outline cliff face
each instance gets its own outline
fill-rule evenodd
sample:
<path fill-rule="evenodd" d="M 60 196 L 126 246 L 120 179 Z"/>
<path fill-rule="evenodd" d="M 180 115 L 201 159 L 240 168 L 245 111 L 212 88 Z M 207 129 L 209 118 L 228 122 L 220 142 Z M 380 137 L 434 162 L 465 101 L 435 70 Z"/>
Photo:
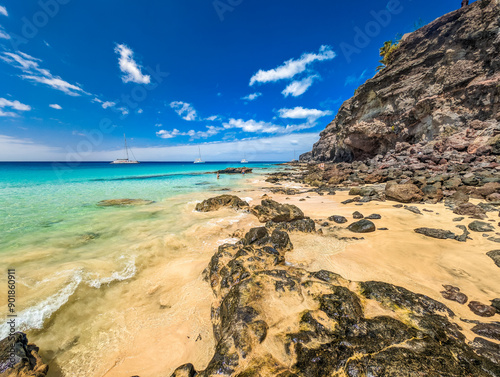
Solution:
<path fill-rule="evenodd" d="M 394 55 L 391 64 L 359 88 L 354 96 L 343 104 L 336 117 L 321 134 L 320 140 L 315 144 L 312 151 L 301 156 L 302 161 L 328 161 L 335 162 L 360 160 L 387 153 L 400 141 L 412 144 L 439 140 L 445 143 L 450 136 L 459 134 L 466 150 L 470 145 L 475 146 L 473 152 L 483 145 L 488 145 L 498 132 L 500 117 L 500 0 L 480 0 L 470 5 L 443 16 L 426 26 L 404 37 Z M 473 120 L 484 122 L 480 132 L 475 132 L 474 126 L 470 127 Z"/>

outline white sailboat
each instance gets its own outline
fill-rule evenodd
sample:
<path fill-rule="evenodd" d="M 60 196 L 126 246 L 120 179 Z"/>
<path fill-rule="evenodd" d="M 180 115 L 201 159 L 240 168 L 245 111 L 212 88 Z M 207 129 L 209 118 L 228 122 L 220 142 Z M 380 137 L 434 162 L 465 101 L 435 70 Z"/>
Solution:
<path fill-rule="evenodd" d="M 199 147 L 199 158 L 197 158 L 194 162 L 195 164 L 199 164 L 206 163 L 202 160 L 201 155 L 201 150 Z"/>
<path fill-rule="evenodd" d="M 246 158 L 246 153 L 244 157 L 241 161 L 241 163 L 244 164 L 248 163 L 248 160 Z"/>
<path fill-rule="evenodd" d="M 112 164 L 139 164 L 139 162 L 138 161 L 129 159 L 129 149 L 127 145 L 127 142 L 125 134 L 124 133 L 124 137 L 125 149 L 127 158 L 125 159 L 117 159 L 114 161 L 110 163 Z M 132 151 L 130 150 L 131 153 L 134 158 L 135 159 L 135 156 L 134 156 Z"/>

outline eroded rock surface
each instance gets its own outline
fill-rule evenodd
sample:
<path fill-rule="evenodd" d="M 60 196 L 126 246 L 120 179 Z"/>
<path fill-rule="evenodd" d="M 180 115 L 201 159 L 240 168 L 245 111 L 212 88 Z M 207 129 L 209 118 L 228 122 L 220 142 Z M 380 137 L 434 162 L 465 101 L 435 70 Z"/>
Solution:
<path fill-rule="evenodd" d="M 205 200 L 201 203 L 197 203 L 195 210 L 201 212 L 206 212 L 215 211 L 221 208 L 226 207 L 232 208 L 236 210 L 248 210 L 249 206 L 247 202 L 234 195 L 223 195 Z"/>
<path fill-rule="evenodd" d="M 109 200 L 105 200 L 101 201 L 96 205 L 103 207 L 113 207 L 118 206 L 116 207 L 125 206 L 137 206 L 146 205 L 154 203 L 154 201 L 141 199 L 113 199 Z"/>
<path fill-rule="evenodd" d="M 197 372 L 196 376 L 280 377 L 365 376 L 462 376 L 491 377 L 500 373 L 500 367 L 496 361 L 495 344 L 478 337 L 470 347 L 457 325 L 450 321 L 455 314 L 443 304 L 430 298 L 384 282 L 351 282 L 334 273 L 326 271 L 311 272 L 285 263 L 286 252 L 290 247 L 287 242 L 273 243 L 267 231 L 252 229 L 244 238 L 247 242 L 219 246 L 205 273 L 215 295 L 212 317 L 216 346 L 213 357 L 205 370 Z M 192 366 L 182 366 L 171 377 L 192 376 Z M 367 304 L 377 306 L 388 315 L 366 315 Z"/>
<path fill-rule="evenodd" d="M 18 332 L 13 335 L 10 340 L 8 337 L 0 341 L 0 377 L 46 377 L 48 370 L 48 365 L 44 364 L 38 353 L 39 349 L 34 344 L 29 344 L 26 335 L 23 333 Z"/>

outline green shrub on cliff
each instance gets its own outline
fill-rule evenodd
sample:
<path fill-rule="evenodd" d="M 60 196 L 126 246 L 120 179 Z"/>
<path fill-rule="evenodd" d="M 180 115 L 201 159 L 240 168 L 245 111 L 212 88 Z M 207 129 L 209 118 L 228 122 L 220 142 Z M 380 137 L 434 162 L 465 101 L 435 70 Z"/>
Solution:
<path fill-rule="evenodd" d="M 383 58 L 379 61 L 382 65 L 376 68 L 379 71 L 383 69 L 388 65 L 390 64 L 392 60 L 392 56 L 399 46 L 399 42 L 397 39 L 394 43 L 391 39 L 390 41 L 386 41 L 383 46 L 380 49 L 379 55 Z"/>

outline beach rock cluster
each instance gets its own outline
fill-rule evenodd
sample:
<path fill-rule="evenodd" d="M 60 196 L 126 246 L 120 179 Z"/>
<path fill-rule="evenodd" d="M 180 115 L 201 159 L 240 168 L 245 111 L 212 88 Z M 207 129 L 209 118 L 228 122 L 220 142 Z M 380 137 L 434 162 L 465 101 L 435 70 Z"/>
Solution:
<path fill-rule="evenodd" d="M 243 167 L 239 168 L 225 168 L 227 169 L 217 171 L 216 173 L 223 174 L 247 174 L 252 173 L 253 170 L 250 168 Z"/>
<path fill-rule="evenodd" d="M 249 204 L 245 201 L 236 196 L 232 195 L 222 195 L 216 197 L 207 199 L 196 205 L 195 210 L 199 212 L 207 212 L 219 210 L 221 208 L 226 207 L 231 208 L 237 210 L 249 210 Z"/>
<path fill-rule="evenodd" d="M 387 283 L 371 281 L 354 283 L 326 270 L 312 272 L 286 263 L 286 253 L 294 248 L 286 232 L 275 230 L 271 232 L 264 227 L 251 229 L 238 243 L 222 245 L 218 248 L 204 274 L 216 295 L 211 314 L 216 344 L 213 357 L 204 371 L 198 371 L 190 364 L 183 365 L 173 373 L 171 377 L 246 376 L 315 377 L 335 375 L 350 376 L 475 376 L 479 377 L 499 375 L 498 344 L 487 339 L 495 339 L 499 329 L 478 324 L 476 330 L 477 338 L 469 344 L 458 325 L 450 321 L 456 316 L 447 306 L 430 298 Z M 376 311 L 385 315 L 367 315 L 367 306 L 380 308 Z M 455 287 L 448 287 L 450 292 L 460 293 Z"/>
<path fill-rule="evenodd" d="M 445 171 L 452 161 L 475 165 L 481 168 L 497 163 L 496 157 L 500 154 L 500 128 L 498 107 L 499 103 L 500 63 L 498 29 L 500 25 L 500 5 L 498 0 L 479 0 L 467 6 L 445 15 L 412 33 L 403 36 L 388 65 L 356 90 L 355 95 L 343 104 L 336 117 L 321 134 L 320 140 L 314 145 L 312 151 L 301 156 L 300 162 L 344 162 L 372 160 L 388 167 L 398 165 L 405 159 L 408 172 L 426 168 L 433 171 Z M 473 185 L 482 177 L 473 174 L 466 177 L 449 177 L 448 184 L 452 186 L 464 180 Z M 465 165 L 463 171 L 470 170 Z"/>
<path fill-rule="evenodd" d="M 38 347 L 33 344 L 29 343 L 26 334 L 18 332 L 11 337 L 6 338 L 0 341 L 0 377 L 45 377 L 48 372 L 48 365 L 44 364 L 38 353 L 39 351 Z"/>

